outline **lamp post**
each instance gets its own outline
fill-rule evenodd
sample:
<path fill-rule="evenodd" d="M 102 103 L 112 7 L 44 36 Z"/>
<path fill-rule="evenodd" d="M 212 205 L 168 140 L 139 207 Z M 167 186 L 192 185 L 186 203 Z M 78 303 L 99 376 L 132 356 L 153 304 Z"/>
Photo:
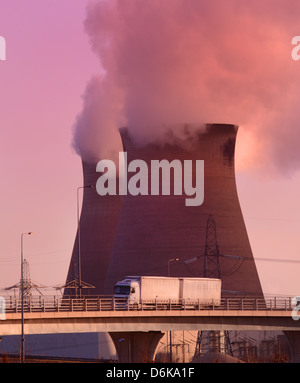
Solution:
<path fill-rule="evenodd" d="M 81 247 L 80 228 L 80 218 L 79 209 L 80 211 L 79 202 L 79 190 L 82 189 L 89 188 L 93 188 L 93 185 L 89 185 L 87 186 L 82 186 L 77 188 L 77 219 L 78 237 L 78 276 L 79 294 L 81 298 L 81 295 L 81 252 Z"/>
<path fill-rule="evenodd" d="M 169 259 L 168 262 L 168 277 L 170 277 L 170 264 L 171 262 L 175 262 L 179 261 L 179 258 L 172 258 L 174 259 Z M 170 338 L 170 361 L 172 364 L 172 332 L 171 330 L 169 334 Z"/>
<path fill-rule="evenodd" d="M 25 346 L 24 327 L 24 288 L 23 269 L 23 236 L 26 235 L 30 235 L 34 233 L 30 232 L 27 232 L 29 233 L 22 233 L 21 236 L 21 346 L 20 359 L 21 363 L 24 363 L 25 359 Z"/>

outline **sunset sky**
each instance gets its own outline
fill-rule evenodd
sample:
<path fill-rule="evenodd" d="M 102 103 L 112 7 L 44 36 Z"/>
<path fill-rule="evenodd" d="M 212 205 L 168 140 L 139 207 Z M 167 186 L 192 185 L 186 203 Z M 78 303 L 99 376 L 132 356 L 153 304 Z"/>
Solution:
<path fill-rule="evenodd" d="M 300 61 L 291 60 L 292 38 L 299 34 L 300 2 L 292 0 L 254 0 L 248 3 L 242 1 L 166 0 L 80 1 L 66 0 L 0 0 L 0 35 L 6 39 L 7 61 L 0 61 L 0 121 L 1 131 L 0 148 L 1 194 L 0 289 L 18 283 L 20 276 L 20 233 L 32 231 L 35 235 L 24 237 L 24 256 L 30 263 L 31 279 L 45 286 L 62 285 L 65 281 L 76 232 L 76 190 L 82 183 L 81 155 L 86 157 L 116 149 L 116 130 L 125 123 L 143 140 L 160 134 L 159 125 L 186 122 L 221 122 L 239 125 L 236 154 L 237 187 L 245 221 L 264 292 L 279 295 L 300 295 L 300 199 L 300 128 L 299 124 L 300 86 Z"/>

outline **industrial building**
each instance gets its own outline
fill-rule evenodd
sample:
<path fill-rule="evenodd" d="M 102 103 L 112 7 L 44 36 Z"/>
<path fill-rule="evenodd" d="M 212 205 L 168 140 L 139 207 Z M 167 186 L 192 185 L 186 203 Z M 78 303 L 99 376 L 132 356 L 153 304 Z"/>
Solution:
<path fill-rule="evenodd" d="M 66 295 L 73 295 L 78 292 L 75 286 L 85 287 L 83 293 L 89 295 L 112 294 L 114 284 L 127 275 L 163 275 L 199 277 L 206 276 L 222 277 L 223 295 L 262 295 L 262 291 L 238 198 L 235 176 L 234 155 L 238 126 L 225 124 L 208 124 L 204 126 L 186 125 L 177 126 L 176 132 L 172 130 L 158 142 L 137 144 L 129 129 L 120 129 L 123 146 L 123 151 L 127 153 L 128 162 L 135 160 L 143 160 L 150 168 L 152 160 L 183 161 L 204 160 L 204 202 L 198 206 L 185 206 L 186 195 L 176 195 L 172 192 L 168 195 L 129 195 L 115 195 L 99 196 L 95 188 L 89 189 L 90 185 L 95 185 L 100 174 L 96 172 L 96 164 L 83 163 L 84 185 L 84 194 L 81 215 L 67 279 Z M 171 170 L 171 185 L 176 181 Z M 195 167 L 192 176 L 195 177 Z"/>

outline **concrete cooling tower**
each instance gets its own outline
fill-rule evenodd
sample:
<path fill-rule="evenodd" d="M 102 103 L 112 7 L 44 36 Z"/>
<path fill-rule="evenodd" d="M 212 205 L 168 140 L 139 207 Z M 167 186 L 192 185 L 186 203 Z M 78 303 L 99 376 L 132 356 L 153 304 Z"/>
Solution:
<path fill-rule="evenodd" d="M 205 264 L 207 260 L 213 261 L 214 267 L 219 266 L 219 273 L 223 282 L 223 295 L 241 294 L 246 295 L 261 295 L 262 291 L 241 210 L 236 187 L 234 161 L 234 155 L 237 129 L 235 125 L 209 124 L 201 127 L 187 125 L 181 126 L 179 135 L 171 134 L 164 142 L 147 144 L 143 146 L 136 144 L 128 129 L 120 129 L 123 145 L 123 151 L 127 153 L 127 164 L 136 159 L 143 160 L 151 170 L 151 160 L 179 160 L 182 164 L 187 160 L 204 160 L 204 202 L 198 206 L 186 206 L 186 195 L 160 195 L 151 195 L 150 188 L 148 195 L 101 196 L 97 194 L 95 185 L 100 174 L 96 172 L 96 164 L 83 163 L 84 186 L 93 185 L 93 189 L 84 189 L 84 195 L 80 223 L 81 277 L 83 282 L 93 285 L 94 289 L 83 289 L 82 294 L 87 295 L 112 294 L 114 284 L 128 275 L 142 275 L 204 277 L 207 270 Z M 78 232 L 77 234 L 67 279 L 68 284 L 74 280 L 78 266 Z M 213 234 L 213 239 L 209 239 L 211 246 L 217 245 L 219 255 L 218 264 L 210 251 L 210 258 L 204 257 L 207 252 L 208 237 Z M 208 232 L 208 222 L 214 222 L 214 233 Z M 74 289 L 65 289 L 65 295 L 74 295 Z M 193 166 L 193 179 L 195 183 L 195 166 Z M 128 173 L 128 180 L 135 174 Z M 173 186 L 173 176 L 169 185 Z"/>
<path fill-rule="evenodd" d="M 100 197 L 97 193 L 95 187 L 97 179 L 101 173 L 96 173 L 96 164 L 87 163 L 83 161 L 82 163 L 84 180 L 83 187 L 83 199 L 79 225 L 74 245 L 66 283 L 70 287 L 65 288 L 64 295 L 73 296 L 79 294 L 79 278 L 84 288 L 81 289 L 82 295 L 98 295 L 103 294 L 104 284 L 107 272 L 120 211 L 121 207 L 122 197 L 109 195 Z M 79 255 L 79 241 L 80 243 L 80 258 Z M 94 286 L 91 288 L 87 288 L 88 285 Z M 88 187 L 93 185 L 93 189 Z M 79 268 L 79 259 L 81 260 Z"/>
<path fill-rule="evenodd" d="M 209 124 L 202 127 L 182 126 L 180 136 L 171 135 L 166 143 L 137 145 L 127 129 L 121 130 L 124 152 L 127 152 L 127 163 L 139 159 L 145 161 L 150 169 L 152 160 L 179 160 L 183 164 L 185 160 L 204 160 L 204 202 L 199 206 L 185 206 L 186 195 L 146 195 L 124 195 L 105 284 L 105 294 L 112 294 L 114 284 L 128 275 L 163 275 L 197 277 L 203 277 L 206 271 L 204 254 L 207 253 L 208 222 L 212 218 L 215 225 L 215 237 L 220 255 L 218 263 L 223 284 L 224 295 L 240 294 L 245 295 L 261 295 L 262 291 L 240 206 L 236 187 L 234 161 L 234 155 L 237 129 L 235 125 L 217 124 Z M 93 279 L 97 272 L 93 267 Z M 128 180 L 133 175 L 128 172 Z M 192 173 L 195 178 L 195 165 Z"/>

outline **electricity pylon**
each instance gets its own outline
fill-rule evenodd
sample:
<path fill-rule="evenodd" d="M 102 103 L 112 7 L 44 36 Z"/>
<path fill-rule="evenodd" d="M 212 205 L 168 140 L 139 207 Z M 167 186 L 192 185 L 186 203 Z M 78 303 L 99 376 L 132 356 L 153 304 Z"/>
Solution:
<path fill-rule="evenodd" d="M 219 248 L 217 238 L 216 223 L 212 216 L 210 215 L 207 221 L 206 230 L 206 239 L 205 250 L 203 255 L 204 259 L 204 266 L 203 271 L 204 277 L 211 278 L 216 278 L 221 279 L 220 259 L 220 255 Z M 224 352 L 232 355 L 232 350 L 228 331 L 198 331 L 195 351 L 194 356 L 195 357 L 202 354 L 202 349 L 206 349 L 208 353 L 209 352 Z"/>
<path fill-rule="evenodd" d="M 12 286 L 5 288 L 5 290 L 11 290 L 17 288 L 19 291 L 19 298 L 22 299 L 22 292 L 23 294 L 24 300 L 27 301 L 31 299 L 32 295 L 32 290 L 35 289 L 42 295 L 41 291 L 38 289 L 45 287 L 35 283 L 31 280 L 30 273 L 30 268 L 29 263 L 25 258 L 23 261 L 23 289 L 22 286 L 22 274 L 20 277 L 20 282 Z"/>

